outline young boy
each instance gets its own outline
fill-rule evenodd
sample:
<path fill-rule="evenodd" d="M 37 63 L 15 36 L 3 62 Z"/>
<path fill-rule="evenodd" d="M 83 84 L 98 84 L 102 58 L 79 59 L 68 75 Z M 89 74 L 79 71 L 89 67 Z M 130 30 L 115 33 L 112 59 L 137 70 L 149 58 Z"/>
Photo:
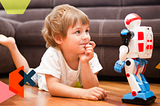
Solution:
<path fill-rule="evenodd" d="M 90 41 L 89 28 L 89 20 L 87 16 L 81 11 L 72 6 L 65 4 L 66 5 L 61 5 L 54 8 L 52 12 L 47 16 L 45 20 L 45 24 L 42 32 L 47 43 L 48 50 L 44 54 L 38 67 L 34 69 L 38 74 L 34 75 L 33 79 L 37 79 L 39 88 L 41 90 L 49 91 L 50 94 L 54 96 L 70 97 L 75 98 L 80 98 L 94 100 L 102 100 L 107 96 L 106 91 L 98 87 L 99 83 L 97 78 L 97 74 L 102 68 L 100 64 L 96 54 L 93 49 L 95 47 L 95 43 L 92 41 Z M 31 70 L 28 65 L 27 61 L 25 59 L 18 50 L 15 42 L 14 38 L 8 38 L 0 34 L 0 44 L 1 44 L 9 48 L 10 51 L 15 64 L 17 68 L 24 66 L 24 70 L 27 74 Z M 74 87 L 77 82 L 83 85 L 83 89 Z"/>

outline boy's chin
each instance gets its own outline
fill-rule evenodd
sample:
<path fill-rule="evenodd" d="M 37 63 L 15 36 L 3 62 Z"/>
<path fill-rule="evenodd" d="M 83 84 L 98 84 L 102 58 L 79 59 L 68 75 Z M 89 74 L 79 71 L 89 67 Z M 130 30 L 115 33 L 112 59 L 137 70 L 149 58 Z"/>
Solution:
<path fill-rule="evenodd" d="M 85 54 L 85 50 L 86 52 L 85 48 L 80 48 L 82 49 L 77 50 L 78 54 Z"/>
<path fill-rule="evenodd" d="M 84 50 L 80 52 L 78 53 L 80 54 L 85 54 L 85 50 Z"/>

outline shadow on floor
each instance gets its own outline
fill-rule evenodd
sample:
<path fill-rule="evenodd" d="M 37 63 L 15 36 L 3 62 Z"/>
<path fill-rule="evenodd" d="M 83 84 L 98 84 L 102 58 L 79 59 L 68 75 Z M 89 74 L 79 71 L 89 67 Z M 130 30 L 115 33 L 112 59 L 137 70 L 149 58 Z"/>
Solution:
<path fill-rule="evenodd" d="M 113 76 L 104 76 L 98 75 L 99 82 L 100 81 L 117 81 L 117 82 L 121 81 L 128 82 L 126 77 L 120 76 L 115 76 L 117 77 Z M 160 78 L 146 78 L 146 80 L 150 83 L 160 83 Z"/>

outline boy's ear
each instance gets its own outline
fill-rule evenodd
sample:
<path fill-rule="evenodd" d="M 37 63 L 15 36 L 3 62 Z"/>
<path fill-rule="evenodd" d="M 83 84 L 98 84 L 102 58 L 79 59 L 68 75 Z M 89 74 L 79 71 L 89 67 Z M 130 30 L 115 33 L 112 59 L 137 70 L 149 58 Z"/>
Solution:
<path fill-rule="evenodd" d="M 54 35 L 54 39 L 57 44 L 61 44 L 62 42 L 62 37 L 58 35 Z"/>

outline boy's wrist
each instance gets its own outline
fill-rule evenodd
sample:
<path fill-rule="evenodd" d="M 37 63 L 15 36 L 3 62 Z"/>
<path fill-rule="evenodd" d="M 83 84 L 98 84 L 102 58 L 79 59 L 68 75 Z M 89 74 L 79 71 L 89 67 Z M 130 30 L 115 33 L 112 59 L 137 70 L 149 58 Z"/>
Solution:
<path fill-rule="evenodd" d="M 89 65 L 89 61 L 80 61 L 81 65 Z"/>
<path fill-rule="evenodd" d="M 87 89 L 80 88 L 76 88 L 79 89 L 77 93 L 77 98 L 84 99 L 85 90 Z"/>

